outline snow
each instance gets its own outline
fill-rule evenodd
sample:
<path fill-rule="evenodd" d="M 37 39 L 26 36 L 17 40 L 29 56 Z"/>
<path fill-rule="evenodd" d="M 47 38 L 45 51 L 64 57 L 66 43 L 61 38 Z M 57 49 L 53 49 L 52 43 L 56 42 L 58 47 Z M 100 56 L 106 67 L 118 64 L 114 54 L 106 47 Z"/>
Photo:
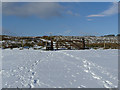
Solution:
<path fill-rule="evenodd" d="M 3 82 L 2 83 L 2 87 L 5 88 L 55 88 L 117 88 L 118 82 L 118 50 L 111 49 L 107 50 L 101 50 L 103 49 L 97 50 L 67 50 L 49 51 L 35 50 L 31 49 L 27 50 L 28 49 L 21 50 L 15 49 L 11 50 L 9 49 L 5 49 L 7 50 L 2 50 L 2 77 Z"/>
<path fill-rule="evenodd" d="M 0 89 L 2 89 L 2 50 L 0 50 Z"/>

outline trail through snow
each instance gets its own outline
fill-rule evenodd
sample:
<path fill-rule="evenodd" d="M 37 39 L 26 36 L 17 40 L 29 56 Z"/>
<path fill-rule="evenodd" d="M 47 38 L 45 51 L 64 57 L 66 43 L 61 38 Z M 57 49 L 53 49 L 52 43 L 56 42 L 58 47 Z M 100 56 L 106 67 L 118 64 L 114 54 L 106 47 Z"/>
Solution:
<path fill-rule="evenodd" d="M 118 83 L 118 73 L 117 69 L 118 55 L 118 51 L 116 50 L 76 50 L 50 51 L 28 50 L 20 50 L 14 49 L 16 50 L 3 50 L 3 66 L 2 70 L 3 80 L 3 87 L 6 88 L 18 88 L 16 87 L 23 88 L 116 88 Z"/>

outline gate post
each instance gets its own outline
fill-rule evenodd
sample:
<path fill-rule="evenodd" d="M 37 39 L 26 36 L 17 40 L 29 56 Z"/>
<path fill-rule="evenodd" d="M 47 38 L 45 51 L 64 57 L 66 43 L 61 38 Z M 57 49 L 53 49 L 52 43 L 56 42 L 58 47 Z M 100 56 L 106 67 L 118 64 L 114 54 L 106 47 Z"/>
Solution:
<path fill-rule="evenodd" d="M 82 48 L 85 49 L 85 40 L 86 39 L 82 38 Z"/>

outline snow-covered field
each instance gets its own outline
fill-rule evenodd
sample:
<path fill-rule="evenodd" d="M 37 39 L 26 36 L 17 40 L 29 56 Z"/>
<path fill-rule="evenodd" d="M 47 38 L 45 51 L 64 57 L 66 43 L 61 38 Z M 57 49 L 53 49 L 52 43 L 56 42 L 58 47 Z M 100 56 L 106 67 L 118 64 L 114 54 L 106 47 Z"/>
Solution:
<path fill-rule="evenodd" d="M 14 49 L 16 50 L 2 50 L 2 63 L 3 61 L 2 68 L 2 87 L 5 88 L 18 88 L 16 87 L 23 88 L 113 88 L 118 86 L 118 50 L 68 50 L 52 51 L 32 50 L 20 50 Z"/>

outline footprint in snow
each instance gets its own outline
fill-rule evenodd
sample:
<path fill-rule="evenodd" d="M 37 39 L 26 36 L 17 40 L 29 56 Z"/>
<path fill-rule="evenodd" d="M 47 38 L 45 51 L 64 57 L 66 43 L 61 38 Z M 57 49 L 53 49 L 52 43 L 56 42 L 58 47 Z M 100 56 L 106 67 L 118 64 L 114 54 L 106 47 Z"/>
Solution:
<path fill-rule="evenodd" d="M 30 76 L 30 79 L 33 79 L 34 77 L 35 76 Z"/>
<path fill-rule="evenodd" d="M 39 82 L 39 80 L 33 80 L 34 85 L 35 84 L 38 84 Z"/>
<path fill-rule="evenodd" d="M 35 75 L 36 72 L 32 72 L 32 75 Z"/>
<path fill-rule="evenodd" d="M 31 82 L 31 84 L 28 84 L 29 88 L 34 88 L 34 86 Z"/>
<path fill-rule="evenodd" d="M 28 72 L 32 72 L 31 68 L 29 71 L 28 69 Z"/>

